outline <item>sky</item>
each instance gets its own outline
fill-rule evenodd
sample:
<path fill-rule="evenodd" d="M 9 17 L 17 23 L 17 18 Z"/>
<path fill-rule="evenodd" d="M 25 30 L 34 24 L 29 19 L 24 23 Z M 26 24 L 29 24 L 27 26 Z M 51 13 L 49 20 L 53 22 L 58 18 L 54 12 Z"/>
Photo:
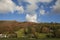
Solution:
<path fill-rule="evenodd" d="M 21 22 L 27 21 L 28 22 L 55 22 L 60 23 L 60 0 L 0 0 L 0 20 L 15 20 Z"/>

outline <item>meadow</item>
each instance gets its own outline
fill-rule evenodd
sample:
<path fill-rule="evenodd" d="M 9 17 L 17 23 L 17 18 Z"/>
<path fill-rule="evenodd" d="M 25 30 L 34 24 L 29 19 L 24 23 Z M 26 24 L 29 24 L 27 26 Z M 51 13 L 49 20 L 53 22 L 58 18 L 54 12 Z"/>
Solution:
<path fill-rule="evenodd" d="M 46 38 L 40 39 L 36 39 L 24 38 L 4 38 L 0 39 L 1 40 L 60 40 L 60 38 Z"/>

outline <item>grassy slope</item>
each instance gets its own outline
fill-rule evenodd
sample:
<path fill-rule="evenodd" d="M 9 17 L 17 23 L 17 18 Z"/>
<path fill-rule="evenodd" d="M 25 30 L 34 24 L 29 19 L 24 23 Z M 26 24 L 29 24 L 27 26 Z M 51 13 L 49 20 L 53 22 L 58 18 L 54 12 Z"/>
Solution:
<path fill-rule="evenodd" d="M 25 29 L 21 29 L 18 31 L 16 31 L 18 38 L 21 37 L 25 36 L 24 35 L 24 31 L 23 30 Z"/>
<path fill-rule="evenodd" d="M 1 40 L 60 40 L 60 38 L 50 38 L 48 39 L 49 38 L 41 39 L 32 39 L 20 38 L 9 38 L 11 39 L 7 38 L 9 39 L 5 38 L 4 39 L 0 39 Z"/>

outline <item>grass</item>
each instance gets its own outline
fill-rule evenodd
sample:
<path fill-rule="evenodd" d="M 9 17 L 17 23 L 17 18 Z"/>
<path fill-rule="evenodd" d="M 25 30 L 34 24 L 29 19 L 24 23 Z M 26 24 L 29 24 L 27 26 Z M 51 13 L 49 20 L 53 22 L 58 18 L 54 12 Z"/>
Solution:
<path fill-rule="evenodd" d="M 19 37 L 23 37 L 24 35 L 24 29 L 20 29 L 20 30 L 16 32 L 18 37 L 19 39 Z"/>
<path fill-rule="evenodd" d="M 23 38 L 1 38 L 0 40 L 60 40 L 60 38 L 47 38 L 41 39 L 43 38 L 39 39 L 35 39 Z"/>
<path fill-rule="evenodd" d="M 20 29 L 20 30 L 16 32 L 18 37 L 16 38 L 0 38 L 0 40 L 60 40 L 60 38 L 46 38 L 46 35 L 48 34 L 40 33 L 36 33 L 39 38 L 38 39 L 34 38 L 29 38 L 23 37 L 24 35 L 24 29 Z"/>

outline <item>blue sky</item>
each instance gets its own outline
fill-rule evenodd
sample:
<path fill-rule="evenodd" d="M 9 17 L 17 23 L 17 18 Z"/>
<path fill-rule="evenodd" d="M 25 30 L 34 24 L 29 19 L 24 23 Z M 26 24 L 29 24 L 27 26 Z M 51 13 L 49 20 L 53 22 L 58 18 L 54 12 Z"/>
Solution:
<path fill-rule="evenodd" d="M 0 5 L 0 20 L 15 20 L 21 22 L 27 21 L 32 22 L 56 22 L 60 23 L 60 5 L 59 7 L 60 0 L 37 0 L 39 1 L 35 0 L 4 0 L 6 1 L 2 0 L 0 2 L 1 7 Z"/>

